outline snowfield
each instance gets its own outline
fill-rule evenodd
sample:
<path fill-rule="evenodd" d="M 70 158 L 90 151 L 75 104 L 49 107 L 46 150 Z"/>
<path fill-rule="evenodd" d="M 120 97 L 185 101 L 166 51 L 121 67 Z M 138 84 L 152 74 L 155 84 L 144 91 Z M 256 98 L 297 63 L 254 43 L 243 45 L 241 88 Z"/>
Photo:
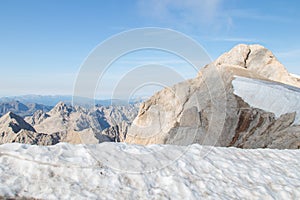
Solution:
<path fill-rule="evenodd" d="M 300 125 L 300 88 L 295 87 L 280 83 L 247 78 L 243 77 L 235 76 L 235 78 L 232 82 L 234 90 L 234 94 L 240 97 L 251 106 L 257 108 L 270 112 L 274 113 L 277 118 L 283 114 L 290 113 L 297 111 L 295 120 L 294 124 Z"/>
<path fill-rule="evenodd" d="M 42 199 L 148 199 L 242 199 L 300 199 L 300 150 L 282 150 L 260 149 L 252 150 L 203 146 L 197 144 L 186 147 L 166 145 L 152 145 L 147 147 L 120 143 L 105 143 L 93 145 L 74 145 L 63 143 L 52 146 L 34 146 L 17 143 L 0 145 L 0 196 L 15 197 L 32 197 Z"/>

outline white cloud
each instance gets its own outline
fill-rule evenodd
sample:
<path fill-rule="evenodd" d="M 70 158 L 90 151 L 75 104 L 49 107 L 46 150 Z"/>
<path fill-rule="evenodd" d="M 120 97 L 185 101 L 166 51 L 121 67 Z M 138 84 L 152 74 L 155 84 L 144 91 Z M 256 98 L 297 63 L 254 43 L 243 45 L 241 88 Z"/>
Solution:
<path fill-rule="evenodd" d="M 290 20 L 289 18 L 282 16 L 269 15 L 262 13 L 257 10 L 253 9 L 230 9 L 232 10 L 227 10 L 227 14 L 231 17 L 236 18 L 250 19 L 255 20 L 269 21 L 280 22 L 289 22 Z"/>
<path fill-rule="evenodd" d="M 259 41 L 257 39 L 251 38 L 234 37 L 233 37 L 226 37 L 222 38 L 213 38 L 213 41 L 217 41 L 230 42 L 245 42 L 254 43 L 258 43 Z"/>
<path fill-rule="evenodd" d="M 222 0 L 139 0 L 138 3 L 139 10 L 142 15 L 146 16 L 151 17 L 162 22 L 170 23 L 171 22 L 176 22 L 176 24 L 193 24 L 195 25 L 200 23 L 203 24 L 210 24 L 214 21 L 221 6 Z"/>
<path fill-rule="evenodd" d="M 290 22 L 291 19 L 283 16 L 270 15 L 263 13 L 259 9 L 236 8 L 225 6 L 226 1 L 222 0 L 138 0 L 138 9 L 141 15 L 147 17 L 154 19 L 156 23 L 169 26 L 172 28 L 178 28 L 182 30 L 189 29 L 201 29 L 206 32 L 217 31 L 224 30 L 228 32 L 234 28 L 236 19 L 255 20 L 278 22 Z"/>

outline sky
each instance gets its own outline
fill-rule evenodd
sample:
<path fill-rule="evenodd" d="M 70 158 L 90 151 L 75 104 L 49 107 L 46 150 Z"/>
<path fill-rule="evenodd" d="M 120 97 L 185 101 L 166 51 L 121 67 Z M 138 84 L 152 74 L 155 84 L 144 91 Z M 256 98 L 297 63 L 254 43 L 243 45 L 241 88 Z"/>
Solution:
<path fill-rule="evenodd" d="M 72 95 L 76 78 L 84 61 L 96 46 L 116 34 L 136 28 L 151 27 L 167 28 L 183 33 L 198 42 L 206 51 L 213 60 L 239 43 L 253 44 L 258 43 L 270 49 L 292 74 L 300 74 L 300 42 L 299 38 L 300 32 L 300 1 L 272 0 L 172 0 L 112 0 L 108 1 L 100 0 L 41 0 L 0 0 L 0 96 L 12 96 L 28 94 L 55 95 Z M 183 67 L 186 63 L 178 57 L 168 53 L 148 50 L 141 52 L 136 52 L 119 59 L 111 67 L 99 82 L 98 89 L 95 93 L 101 98 L 109 98 L 113 89 L 120 78 L 134 67 L 151 63 L 157 63 L 167 65 L 177 70 L 187 78 L 196 77 L 196 72 L 189 67 Z"/>

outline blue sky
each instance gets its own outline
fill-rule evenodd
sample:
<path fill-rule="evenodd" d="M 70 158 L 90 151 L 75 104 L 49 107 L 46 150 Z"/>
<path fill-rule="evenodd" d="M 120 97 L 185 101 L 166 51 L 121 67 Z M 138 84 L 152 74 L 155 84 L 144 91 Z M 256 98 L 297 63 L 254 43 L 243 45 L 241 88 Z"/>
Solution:
<path fill-rule="evenodd" d="M 1 69 L 0 78 L 0 96 L 4 96 L 28 94 L 72 94 L 74 81 L 81 65 L 88 54 L 100 43 L 113 35 L 133 28 L 152 27 L 170 28 L 181 32 L 193 38 L 206 49 L 210 56 L 214 59 L 224 52 L 229 50 L 238 43 L 259 43 L 270 49 L 287 68 L 292 73 L 300 74 L 300 42 L 299 38 L 300 32 L 300 2 L 296 1 L 279 0 L 275 1 L 267 0 L 262 1 L 254 0 L 170 0 L 112 0 L 108 1 L 100 0 L 75 1 L 69 0 L 0 0 L 0 65 Z M 130 63 L 137 65 L 142 64 L 147 61 L 157 59 L 179 68 L 182 63 L 171 55 L 158 54 L 150 51 L 145 53 L 131 55 L 114 64 L 114 68 L 107 74 L 106 79 L 112 79 L 113 75 L 120 73 L 122 67 L 130 67 Z M 99 97 L 108 98 L 107 92 L 112 89 L 107 88 Z M 192 72 L 186 71 L 187 78 L 195 76 Z"/>

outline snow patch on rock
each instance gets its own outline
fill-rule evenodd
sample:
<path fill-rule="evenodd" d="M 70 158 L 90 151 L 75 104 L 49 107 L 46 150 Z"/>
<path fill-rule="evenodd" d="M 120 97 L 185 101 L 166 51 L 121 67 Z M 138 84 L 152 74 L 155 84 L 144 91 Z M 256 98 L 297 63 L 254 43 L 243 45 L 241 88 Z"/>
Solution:
<path fill-rule="evenodd" d="M 252 107 L 258 108 L 266 111 L 274 113 L 277 118 L 284 114 L 296 112 L 294 124 L 300 125 L 300 88 L 276 82 L 254 79 L 239 76 L 235 76 L 235 78 L 232 83 L 234 90 L 234 94 L 240 97 L 247 103 Z"/>

